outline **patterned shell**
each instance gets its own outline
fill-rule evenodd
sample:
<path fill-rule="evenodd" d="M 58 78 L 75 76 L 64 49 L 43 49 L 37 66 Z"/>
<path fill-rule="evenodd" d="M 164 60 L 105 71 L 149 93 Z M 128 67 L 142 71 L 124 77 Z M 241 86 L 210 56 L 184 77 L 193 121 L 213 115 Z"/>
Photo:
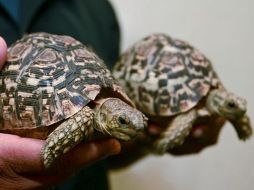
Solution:
<path fill-rule="evenodd" d="M 96 55 L 80 42 L 68 36 L 62 36 L 43 33 L 36 33 L 27 35 L 12 45 L 8 50 L 8 56 L 7 61 L 0 75 L 0 116 L 1 122 L 0 129 L 11 128 L 30 128 L 48 126 L 71 116 L 79 111 L 98 95 L 103 88 L 107 88 L 128 102 L 129 100 L 101 60 Z"/>
<path fill-rule="evenodd" d="M 145 113 L 152 115 L 171 116 L 188 110 L 197 105 L 197 104 L 208 92 L 211 87 L 215 87 L 221 85 L 213 69 L 209 60 L 195 48 L 183 41 L 170 38 L 169 36 L 162 34 L 154 34 L 143 39 L 135 44 L 124 53 L 121 56 L 114 69 L 114 75 L 125 89 L 128 95 L 136 104 L 139 109 Z"/>

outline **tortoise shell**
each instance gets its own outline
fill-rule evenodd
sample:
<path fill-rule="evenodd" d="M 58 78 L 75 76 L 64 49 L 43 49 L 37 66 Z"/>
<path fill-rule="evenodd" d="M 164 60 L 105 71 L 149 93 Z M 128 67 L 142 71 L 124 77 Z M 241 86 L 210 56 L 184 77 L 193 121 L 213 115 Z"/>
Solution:
<path fill-rule="evenodd" d="M 95 99 L 100 92 L 104 90 L 121 99 L 130 104 L 133 104 L 124 93 L 102 61 L 99 57 L 80 42 L 71 37 L 67 36 L 54 35 L 46 33 L 34 33 L 25 36 L 10 46 L 8 50 L 7 61 L 0 75 L 0 117 L 1 121 L 0 130 L 21 128 L 24 129 L 48 126 L 68 118 L 79 111 L 91 101 Z"/>
<path fill-rule="evenodd" d="M 138 42 L 131 47 L 124 53 L 120 57 L 114 69 L 114 75 L 125 89 L 128 95 L 135 103 L 140 110 L 150 115 L 171 116 L 189 110 L 193 107 L 205 96 L 206 96 L 210 89 L 214 87 L 222 86 L 208 59 L 198 50 L 187 43 L 181 40 L 174 39 L 164 34 L 155 34 L 147 37 Z"/>

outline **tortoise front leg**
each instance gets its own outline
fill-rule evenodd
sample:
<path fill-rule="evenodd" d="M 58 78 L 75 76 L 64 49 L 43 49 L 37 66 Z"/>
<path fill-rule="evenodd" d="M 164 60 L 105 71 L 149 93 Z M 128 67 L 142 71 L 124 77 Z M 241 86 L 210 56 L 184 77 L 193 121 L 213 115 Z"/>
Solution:
<path fill-rule="evenodd" d="M 252 136 L 252 129 L 250 120 L 248 116 L 246 115 L 245 114 L 242 118 L 235 120 L 231 121 L 231 122 L 235 129 L 239 138 L 239 139 L 244 140 L 245 140 Z"/>
<path fill-rule="evenodd" d="M 55 159 L 59 157 L 60 155 L 64 154 L 83 140 L 87 138 L 92 134 L 93 130 L 92 121 L 93 123 L 93 111 L 88 107 L 84 107 L 83 109 L 62 123 L 50 134 L 46 140 L 46 143 L 42 151 L 43 162 L 45 167 L 48 168 L 51 166 Z"/>
<path fill-rule="evenodd" d="M 159 139 L 155 141 L 154 145 L 154 149 L 155 153 L 162 154 L 164 154 L 169 149 L 174 148 L 174 147 L 182 144 L 187 136 L 188 136 L 197 117 L 197 111 L 195 110 L 191 110 L 191 111 L 184 113 L 182 113 L 174 118 L 164 132 L 160 135 Z"/>

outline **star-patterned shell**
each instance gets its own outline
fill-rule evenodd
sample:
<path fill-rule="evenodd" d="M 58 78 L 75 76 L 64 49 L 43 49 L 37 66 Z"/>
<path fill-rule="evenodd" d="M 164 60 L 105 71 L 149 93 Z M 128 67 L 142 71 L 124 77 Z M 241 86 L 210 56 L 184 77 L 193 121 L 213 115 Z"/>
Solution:
<path fill-rule="evenodd" d="M 73 115 L 79 111 L 98 95 L 101 91 L 105 90 L 131 104 L 131 102 L 124 93 L 102 61 L 96 54 L 91 51 L 83 44 L 71 37 L 67 36 L 54 35 L 46 33 L 35 33 L 26 36 L 14 43 L 8 50 L 8 57 L 4 67 L 1 72 L 0 77 L 0 118 L 1 120 L 0 131 L 6 129 L 10 128 L 14 129 L 19 128 L 32 128 L 48 126 L 67 118 Z"/>
<path fill-rule="evenodd" d="M 172 38 L 164 34 L 155 34 L 147 37 L 136 43 L 121 55 L 113 71 L 115 77 L 125 89 L 128 95 L 135 103 L 140 110 L 151 115 L 171 116 L 188 110 L 194 107 L 209 91 L 211 87 L 215 87 L 221 85 L 219 80 L 211 65 L 210 61 L 200 52 L 195 48 L 186 42 Z"/>

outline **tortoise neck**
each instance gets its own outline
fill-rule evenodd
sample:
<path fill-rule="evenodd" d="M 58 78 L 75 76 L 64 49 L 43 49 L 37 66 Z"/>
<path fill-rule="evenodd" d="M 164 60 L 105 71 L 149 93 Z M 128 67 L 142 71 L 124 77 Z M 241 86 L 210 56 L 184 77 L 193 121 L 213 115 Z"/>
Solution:
<path fill-rule="evenodd" d="M 220 115 L 221 115 L 220 109 L 220 105 L 222 105 L 224 100 L 225 99 L 221 96 L 220 95 L 222 91 L 221 89 L 214 89 L 213 91 L 212 89 L 208 95 L 206 102 L 206 106 L 209 112 L 213 114 Z"/>
<path fill-rule="evenodd" d="M 97 130 L 105 134 L 110 134 L 108 130 L 107 129 L 107 123 L 109 118 L 112 117 L 112 108 L 108 106 L 107 105 L 108 102 L 111 102 L 115 100 L 119 101 L 119 99 L 117 98 L 104 98 L 100 99 L 96 99 L 95 102 L 95 106 L 94 111 L 95 109 L 95 114 L 94 121 L 96 130 Z"/>

